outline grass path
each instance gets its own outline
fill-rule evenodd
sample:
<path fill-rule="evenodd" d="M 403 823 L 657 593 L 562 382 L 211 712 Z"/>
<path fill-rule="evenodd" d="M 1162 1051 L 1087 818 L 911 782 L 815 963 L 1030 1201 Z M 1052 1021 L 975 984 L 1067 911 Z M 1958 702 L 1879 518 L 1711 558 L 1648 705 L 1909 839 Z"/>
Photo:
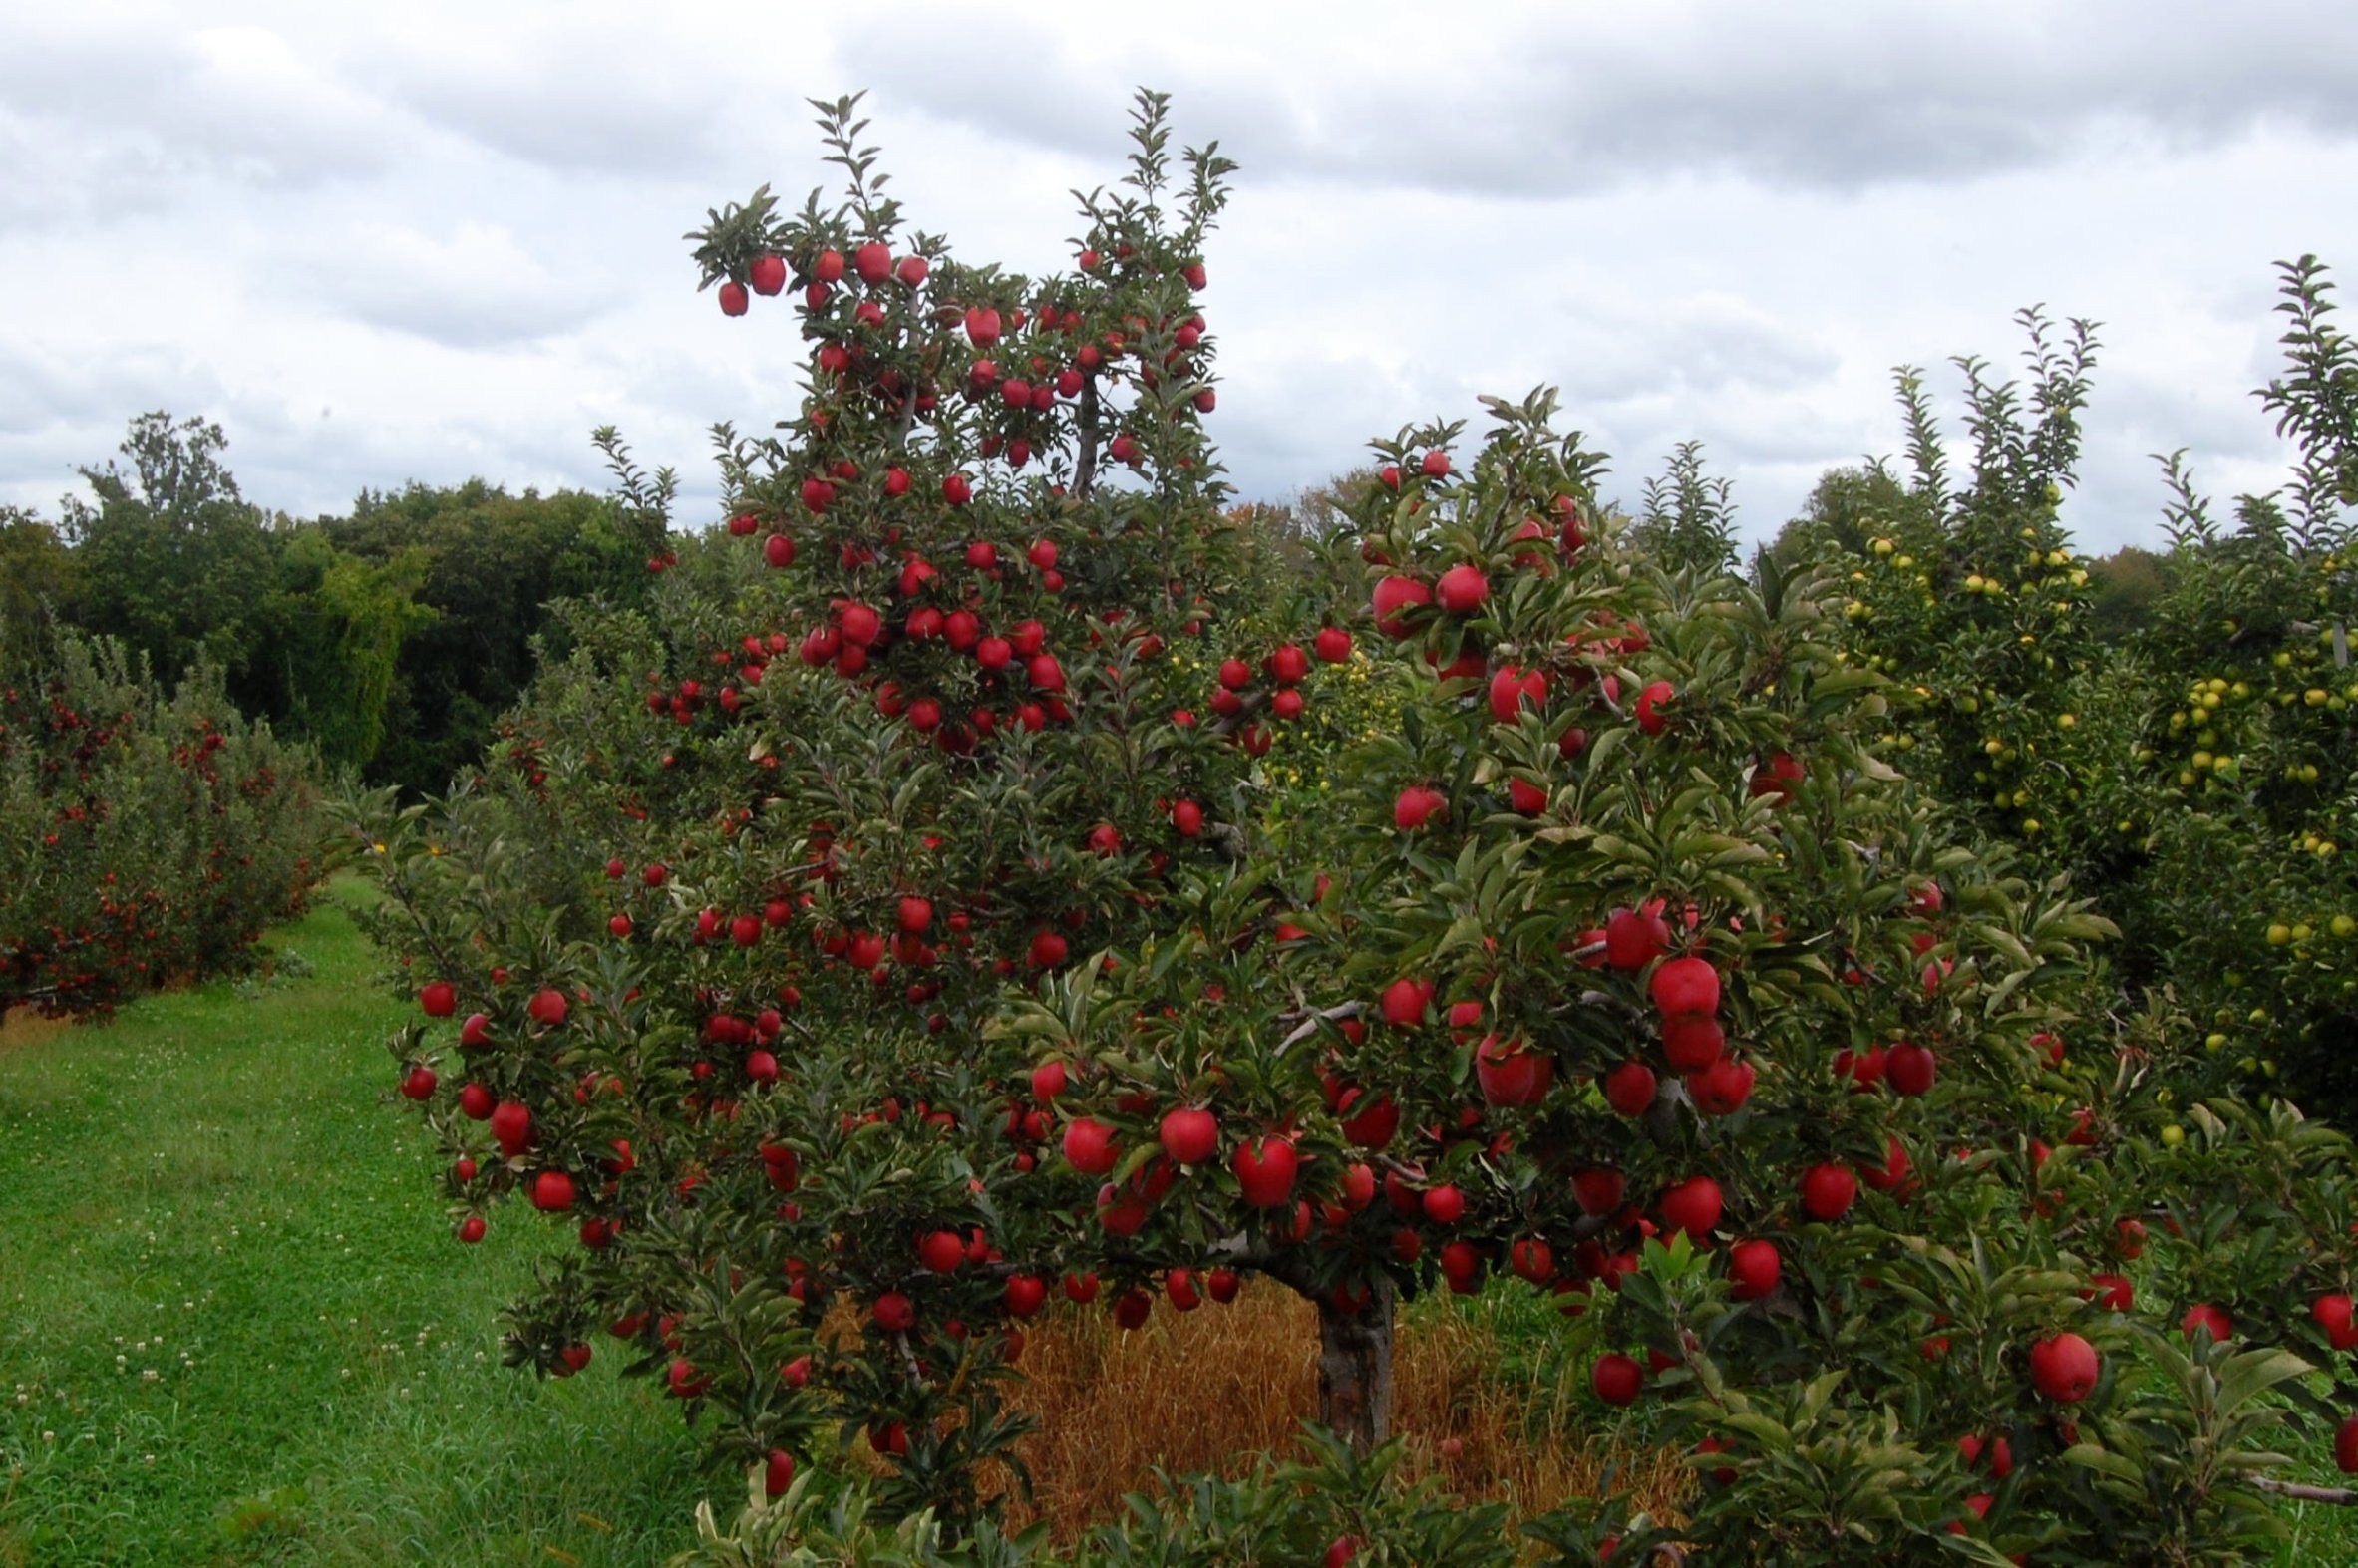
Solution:
<path fill-rule="evenodd" d="M 306 918 L 274 934 L 311 972 L 242 988 L 222 982 L 130 1005 L 112 1025 L 0 1037 L 0 1567 L 101 1564 L 646 1564 L 683 1545 L 701 1478 L 677 1412 L 603 1364 L 567 1383 L 542 1383 L 500 1365 L 496 1314 L 558 1236 L 509 1212 L 475 1249 L 452 1241 L 417 1124 L 390 1107 L 395 1071 L 382 1043 L 405 1015 L 371 983 L 376 959 L 340 903 L 367 895 L 343 882 Z"/>

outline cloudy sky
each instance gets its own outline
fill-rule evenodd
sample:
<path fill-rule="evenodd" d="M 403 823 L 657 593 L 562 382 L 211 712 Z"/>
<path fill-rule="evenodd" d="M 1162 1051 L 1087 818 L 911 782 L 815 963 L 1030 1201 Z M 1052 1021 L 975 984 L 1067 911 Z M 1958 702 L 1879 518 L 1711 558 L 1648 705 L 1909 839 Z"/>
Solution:
<path fill-rule="evenodd" d="M 2250 392 L 2276 364 L 2273 261 L 2313 250 L 2358 285 L 2358 8 L 2319 0 L 1679 3 L 1303 4 L 815 6 L 561 3 L 207 6 L 0 1 L 0 499 L 55 513 L 57 498 L 150 407 L 217 419 L 249 498 L 304 515 L 407 480 L 603 485 L 588 430 L 617 423 L 645 461 L 678 466 L 696 524 L 714 504 L 705 428 L 787 413 L 797 352 L 787 309 L 724 321 L 677 238 L 711 207 L 769 180 L 794 203 L 824 177 L 805 100 L 860 88 L 911 218 L 968 257 L 1046 271 L 1070 256 L 1074 188 L 1117 178 L 1132 87 L 1169 90 L 1183 141 L 1216 140 L 1242 165 L 1203 296 L 1225 377 L 1212 426 L 1244 494 L 1277 497 L 1353 465 L 1369 436 L 1546 382 L 1615 465 L 1607 489 L 1631 497 L 1677 440 L 1701 439 L 1756 536 L 1775 530 L 1826 467 L 1900 448 L 1889 369 L 1921 363 L 1953 412 L 1958 353 L 2013 362 L 2022 305 L 2104 324 L 2083 485 L 2065 513 L 2090 549 L 2157 537 L 2153 452 L 2190 447 L 2203 487 L 2223 494 L 2277 484 L 2285 457 Z"/>

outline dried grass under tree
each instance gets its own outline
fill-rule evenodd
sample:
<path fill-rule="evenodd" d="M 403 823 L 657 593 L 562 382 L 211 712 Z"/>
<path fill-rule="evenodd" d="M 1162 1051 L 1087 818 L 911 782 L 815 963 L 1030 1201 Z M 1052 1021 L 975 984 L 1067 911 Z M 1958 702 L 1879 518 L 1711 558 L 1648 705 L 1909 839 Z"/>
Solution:
<path fill-rule="evenodd" d="M 1010 1518 L 1021 1523 L 1045 1516 L 1063 1541 L 1118 1513 L 1125 1493 L 1153 1489 L 1155 1472 L 1240 1474 L 1265 1453 L 1289 1454 L 1316 1406 L 1317 1322 L 1313 1304 L 1279 1288 L 1248 1288 L 1233 1305 L 1179 1314 L 1160 1308 L 1143 1330 L 1124 1334 L 1100 1311 L 1057 1311 L 1032 1327 L 1012 1403 L 1039 1422 L 1019 1449 L 1033 1476 L 1033 1497 L 1009 1496 Z M 1471 1501 L 1504 1501 L 1518 1515 L 1545 1512 L 1573 1495 L 1596 1495 L 1608 1475 L 1643 1508 L 1674 1508 L 1686 1475 L 1674 1450 L 1631 1452 L 1577 1430 L 1571 1393 L 1542 1373 L 1514 1384 L 1492 1375 L 1503 1359 L 1488 1326 L 1455 1312 L 1417 1312 L 1403 1318 L 1395 1356 L 1394 1429 L 1409 1445 L 1408 1477 L 1440 1474 L 1451 1490 Z"/>

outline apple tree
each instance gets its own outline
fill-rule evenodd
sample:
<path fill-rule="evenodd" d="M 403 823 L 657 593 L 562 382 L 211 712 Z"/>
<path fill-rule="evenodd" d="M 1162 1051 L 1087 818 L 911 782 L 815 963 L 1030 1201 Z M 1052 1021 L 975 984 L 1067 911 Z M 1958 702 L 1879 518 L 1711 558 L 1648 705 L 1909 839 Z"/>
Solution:
<path fill-rule="evenodd" d="M 792 323 L 809 361 L 801 409 L 765 437 L 718 433 L 728 527 L 665 555 L 652 618 L 585 605 L 570 612 L 569 649 L 509 720 L 481 777 L 445 801 L 390 816 L 380 795 L 361 812 L 388 903 L 377 930 L 408 968 L 423 1017 L 397 1044 L 401 1086 L 446 1145 L 457 1236 L 480 1238 L 495 1200 L 515 1195 L 577 1227 L 582 1245 L 512 1314 L 511 1356 L 556 1376 L 584 1366 L 601 1331 L 714 1425 L 717 1452 L 785 1474 L 834 1430 L 892 1460 L 896 1502 L 971 1518 L 986 1461 L 1009 1459 L 1017 1427 L 996 1391 L 1049 1293 L 1136 1313 L 1131 1274 L 1099 1275 L 1112 1231 L 1063 1224 L 1100 1186 L 1056 1152 L 1074 1145 L 1025 1039 L 989 1028 L 1010 1003 L 1195 919 L 1199 886 L 1255 880 L 1259 760 L 1283 750 L 1352 644 L 1341 628 L 1300 627 L 1291 578 L 1260 533 L 1222 514 L 1228 491 L 1202 424 L 1216 403 L 1201 251 L 1231 167 L 1213 149 L 1174 156 L 1161 98 L 1143 97 L 1126 183 L 1088 196 L 1072 269 L 1039 279 L 957 259 L 940 237 L 908 230 L 848 101 L 820 107 L 847 198 L 788 213 L 764 190 L 691 236 L 724 312 Z"/>
<path fill-rule="evenodd" d="M 1353 848 L 1332 864 L 1221 875 L 1196 889 L 1197 919 L 1105 972 L 1065 975 L 1003 1026 L 1038 1040 L 1069 1130 L 1068 1158 L 1107 1175 L 1091 1223 L 1124 1235 L 1130 1274 L 1187 1308 L 1198 1281 L 1258 1270 L 1320 1303 L 1322 1414 L 1364 1447 L 1384 1440 L 1394 1303 L 1421 1290 L 1542 1289 L 1596 1346 L 1591 1385 L 1606 1408 L 1663 1396 L 1710 1482 L 1693 1521 L 1655 1535 L 1731 1561 L 1851 1560 L 1830 1542 L 1870 1540 L 1880 1552 L 2068 1540 L 2101 1554 L 2123 1510 L 2151 1510 L 2159 1538 L 2198 1555 L 2266 1530 L 2264 1456 L 2212 1463 L 2283 1413 L 2259 1396 L 2330 1364 L 2346 1338 L 2352 1197 L 2345 1140 L 2282 1106 L 2185 1105 L 2188 1021 L 2165 1011 L 2115 1025 L 2097 950 L 2114 929 L 2064 884 L 2024 877 L 2003 845 L 1975 852 L 1952 814 L 1882 758 L 1890 682 L 1844 649 L 1841 581 L 1758 563 L 1750 580 L 1666 571 L 1610 535 L 1593 491 L 1602 459 L 1551 430 L 1552 395 L 1493 404 L 1494 429 L 1469 453 L 1457 425 L 1418 427 L 1378 446 L 1382 485 L 1358 515 L 1360 548 L 1378 571 L 1369 620 L 1406 690 L 1399 724 L 1351 757 Z M 2346 1412 L 2353 1388 L 2344 1377 L 2295 1401 L 2311 1418 Z"/>
<path fill-rule="evenodd" d="M 46 623 L 21 639 L 0 631 L 0 1014 L 21 1004 L 55 1016 L 103 1016 L 121 1002 L 170 982 L 245 967 L 264 928 L 297 912 L 320 875 L 325 828 L 313 757 L 236 712 L 217 669 L 200 662 L 168 689 L 118 642 Z"/>

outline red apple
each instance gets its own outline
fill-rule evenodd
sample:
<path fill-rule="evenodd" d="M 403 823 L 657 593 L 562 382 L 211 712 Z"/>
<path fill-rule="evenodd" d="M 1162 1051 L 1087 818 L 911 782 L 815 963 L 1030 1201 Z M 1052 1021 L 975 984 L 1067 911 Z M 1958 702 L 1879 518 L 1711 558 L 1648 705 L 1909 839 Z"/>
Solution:
<path fill-rule="evenodd" d="M 1723 1196 L 1719 1183 L 1707 1176 L 1697 1176 L 1673 1185 L 1664 1191 L 1659 1202 L 1660 1211 L 1668 1230 L 1685 1232 L 1698 1241 L 1703 1241 L 1718 1224 L 1722 1214 Z"/>
<path fill-rule="evenodd" d="M 1815 1165 L 1804 1173 L 1800 1186 L 1803 1208 L 1812 1219 L 1822 1222 L 1832 1222 L 1847 1213 L 1857 1195 L 1857 1179 L 1851 1170 L 1840 1164 L 1828 1162 Z"/>
<path fill-rule="evenodd" d="M 2358 1322 L 2354 1322 L 2353 1299 L 2348 1293 L 2323 1294 L 2312 1303 L 2311 1316 L 2325 1332 L 2332 1348 L 2338 1351 L 2349 1349 L 2358 1344 Z"/>
<path fill-rule="evenodd" d="M 1232 1167 L 1240 1183 L 1244 1200 L 1249 1206 L 1267 1208 L 1283 1205 L 1291 1199 L 1297 1167 L 1297 1155 L 1290 1139 L 1279 1134 L 1240 1143 L 1232 1159 Z"/>
<path fill-rule="evenodd" d="M 2029 1354 L 2029 1369 L 2034 1386 L 2047 1398 L 2066 1404 L 2078 1403 L 2093 1391 L 2099 1379 L 2101 1366 L 2097 1352 L 2084 1337 L 2067 1331 L 2035 1343 Z"/>
<path fill-rule="evenodd" d="M 1489 596 L 1490 586 L 1487 577 L 1478 566 L 1461 564 L 1444 573 L 1439 580 L 1436 591 L 1437 602 L 1444 611 L 1454 614 L 1469 614 L 1482 605 Z"/>
<path fill-rule="evenodd" d="M 1113 1169 L 1119 1158 L 1113 1127 L 1084 1115 L 1067 1124 L 1063 1139 L 1063 1149 L 1066 1160 L 1077 1170 L 1087 1175 L 1104 1175 Z"/>
<path fill-rule="evenodd" d="M 1624 1062 L 1608 1074 L 1605 1083 L 1605 1094 L 1609 1104 L 1622 1115 L 1634 1117 L 1644 1113 L 1654 1102 L 1658 1087 L 1657 1076 L 1643 1062 Z"/>
<path fill-rule="evenodd" d="M 1654 970 L 1650 983 L 1651 996 L 1658 1011 L 1666 1018 L 1709 1017 L 1717 1012 L 1721 995 L 1721 981 L 1717 970 L 1705 959 L 1690 955 L 1667 960 Z M 1611 938 L 1608 924 L 1608 949 Z"/>
<path fill-rule="evenodd" d="M 1395 821 L 1397 828 L 1410 831 L 1422 829 L 1435 814 L 1447 815 L 1447 798 L 1438 790 L 1422 785 L 1403 789 L 1396 798 Z"/>
<path fill-rule="evenodd" d="M 2224 1311 L 2211 1304 L 2198 1303 L 2189 1309 L 2182 1319 L 2182 1333 L 2190 1340 L 2193 1339 L 2197 1329 L 2206 1330 L 2214 1342 L 2223 1343 L 2233 1336 L 2232 1321 Z"/>
<path fill-rule="evenodd" d="M 1391 983 L 1382 994 L 1380 1005 L 1384 1021 L 1394 1027 L 1411 1028 L 1420 1026 L 1425 1022 L 1433 993 L 1433 982 L 1403 977 Z"/>
<path fill-rule="evenodd" d="M 1717 1020 L 1709 1017 L 1679 1017 L 1665 1020 L 1662 1026 L 1662 1038 L 1667 1059 L 1673 1068 L 1682 1073 L 1704 1072 L 1722 1059 L 1725 1052 L 1725 1033 Z"/>
<path fill-rule="evenodd" d="M 1903 1096 L 1919 1096 L 1929 1091 L 1937 1076 L 1936 1058 L 1928 1048 L 1910 1043 L 1902 1043 L 1891 1048 L 1887 1055 L 1885 1075 L 1894 1092 Z"/>
<path fill-rule="evenodd" d="M 1605 927 L 1606 961 L 1613 968 L 1625 971 L 1641 970 L 1663 951 L 1669 940 L 1668 926 L 1659 914 L 1639 909 L 1619 908 L 1610 913 Z"/>
<path fill-rule="evenodd" d="M 1216 1118 L 1208 1109 L 1200 1107 L 1180 1107 L 1170 1111 L 1162 1119 L 1159 1129 L 1159 1142 L 1170 1158 L 1181 1165 L 1192 1165 L 1206 1162 L 1216 1154 L 1218 1145 L 1218 1127 Z"/>
<path fill-rule="evenodd" d="M 1513 724 L 1526 703 L 1532 709 L 1544 708 L 1548 687 L 1545 673 L 1535 669 L 1527 670 L 1508 664 L 1492 674 L 1489 690 L 1489 702 L 1494 719 L 1501 724 Z"/>
<path fill-rule="evenodd" d="M 1572 1178 L 1572 1187 L 1575 1198 L 1584 1213 L 1593 1216 L 1609 1214 L 1620 1208 L 1625 1200 L 1626 1178 L 1620 1170 L 1605 1167 L 1595 1167 L 1576 1172 Z"/>
<path fill-rule="evenodd" d="M 939 1274 L 954 1273 L 966 1259 L 966 1240 L 954 1231 L 943 1229 L 930 1232 L 918 1240 L 917 1251 L 919 1262 L 928 1271 Z"/>
<path fill-rule="evenodd" d="M 1641 691 L 1635 706 L 1636 721 L 1641 731 L 1651 737 L 1661 734 L 1667 723 L 1667 718 L 1660 709 L 1675 698 L 1675 689 L 1669 682 L 1658 681 L 1649 684 Z"/>
<path fill-rule="evenodd" d="M 1767 1296 L 1776 1288 L 1781 1272 L 1781 1258 L 1774 1244 L 1766 1239 L 1755 1238 L 1738 1242 L 1729 1250 L 1728 1273 L 1732 1288 L 1731 1294 L 1738 1300 L 1756 1300 Z"/>
<path fill-rule="evenodd" d="M 1396 640 L 1406 639 L 1412 632 L 1402 617 L 1407 610 L 1433 602 L 1433 591 L 1418 579 L 1398 575 L 1386 577 L 1377 583 L 1373 596 L 1373 612 L 1377 628 L 1386 637 Z"/>
<path fill-rule="evenodd" d="M 1644 1372 L 1639 1363 L 1626 1355 L 1612 1353 L 1599 1357 L 1593 1366 L 1591 1380 L 1593 1390 L 1602 1401 L 1616 1407 L 1630 1406 L 1638 1397 L 1644 1383 Z"/>
<path fill-rule="evenodd" d="M 1541 1103 L 1552 1082 L 1553 1057 L 1525 1043 L 1491 1035 L 1484 1040 L 1476 1055 L 1477 1081 L 1487 1103 L 1495 1107 L 1525 1107 Z"/>
<path fill-rule="evenodd" d="M 490 1117 L 491 1131 L 505 1157 L 516 1158 L 528 1147 L 531 1136 L 532 1117 L 528 1107 L 517 1101 L 503 1101 L 496 1105 Z"/>

